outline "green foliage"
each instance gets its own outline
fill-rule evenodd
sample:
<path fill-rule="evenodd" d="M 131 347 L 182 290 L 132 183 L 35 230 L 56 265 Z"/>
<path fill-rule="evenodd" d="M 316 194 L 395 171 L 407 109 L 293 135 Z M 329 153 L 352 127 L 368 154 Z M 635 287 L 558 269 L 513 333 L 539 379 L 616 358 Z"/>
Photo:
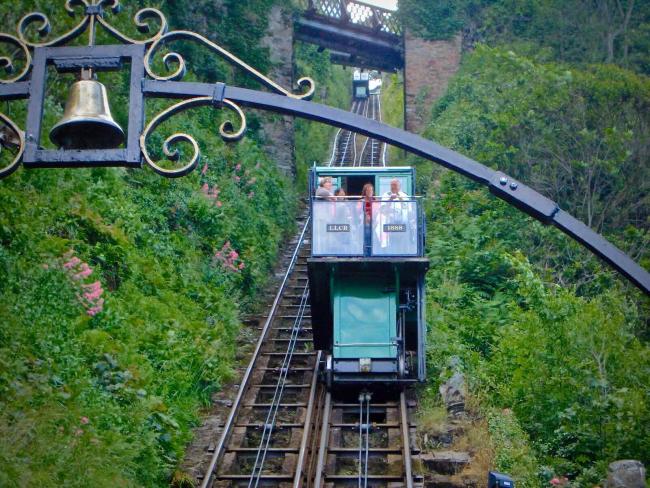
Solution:
<path fill-rule="evenodd" d="M 393 73 L 391 74 L 384 74 L 382 77 L 381 99 L 382 117 L 383 122 L 394 127 L 404 128 L 404 85 L 403 76 L 399 73 Z M 392 146 L 388 146 L 388 158 L 389 162 L 401 162 L 398 164 L 403 164 L 404 156 L 404 151 Z"/>
<path fill-rule="evenodd" d="M 452 38 L 463 27 L 463 10 L 464 2 L 449 0 L 400 0 L 398 13 L 404 26 L 413 34 L 419 37 L 430 40 L 442 40 Z"/>
<path fill-rule="evenodd" d="M 547 482 L 555 475 L 568 476 L 573 486 L 594 486 L 604 477 L 607 463 L 619 458 L 635 458 L 649 464 L 650 412 L 646 385 L 650 382 L 650 351 L 647 342 L 648 299 L 615 277 L 605 266 L 552 228 L 545 228 L 461 177 L 419 163 L 420 183 L 427 189 L 428 235 L 427 247 L 431 263 L 427 285 L 427 315 L 430 322 L 428 360 L 434 386 L 453 354 L 462 358 L 469 385 L 485 410 L 495 452 L 495 467 L 511 473 L 527 487 Z M 558 201 L 562 207 L 598 229 L 646 265 L 649 216 L 646 155 L 648 146 L 648 79 L 612 66 L 596 65 L 580 70 L 553 63 L 538 63 L 506 51 L 479 46 L 466 59 L 448 91 L 435 108 L 426 135 L 488 165 L 506 171 Z"/>
<path fill-rule="evenodd" d="M 488 423 L 488 431 L 494 447 L 495 452 L 494 467 L 500 472 L 509 474 L 515 481 L 516 485 L 525 488 L 533 488 L 543 486 L 537 474 L 539 469 L 538 461 L 531 449 L 528 435 L 522 428 L 517 419 L 508 409 L 501 410 L 492 409 L 487 413 Z"/>
<path fill-rule="evenodd" d="M 486 43 L 493 47 L 504 47 L 540 60 L 555 60 L 580 64 L 593 63 L 613 63 L 646 74 L 650 73 L 650 66 L 648 26 L 650 22 L 650 6 L 647 2 L 600 0 L 595 2 L 580 0 L 462 0 L 455 1 L 412 0 L 402 0 L 399 12 L 405 26 L 415 35 L 430 40 L 449 39 L 462 30 L 465 45 L 473 45 L 478 42 Z"/>
<path fill-rule="evenodd" d="M 568 69 L 557 64 L 539 64 L 510 52 L 480 46 L 465 61 L 459 74 L 437 106 L 427 135 L 482 162 L 512 175 L 559 203 L 561 207 L 597 230 L 609 235 L 627 251 L 642 262 L 648 259 L 647 249 L 650 209 L 650 167 L 645 163 L 650 146 L 650 136 L 646 128 L 650 122 L 650 83 L 648 79 L 611 66 L 595 66 L 585 70 Z M 601 266 L 575 249 L 568 254 L 565 241 L 550 231 L 535 231 L 526 247 L 533 259 L 542 261 L 566 282 L 590 282 Z M 530 235 L 530 230 L 516 225 L 512 230 Z M 583 265 L 575 266 L 576 256 Z"/>
<path fill-rule="evenodd" d="M 496 454 L 495 466 L 514 474 L 528 486 L 535 486 L 538 474 L 569 474 L 578 486 L 590 486 L 588 481 L 603 475 L 607 462 L 624 456 L 647 461 L 648 418 L 650 412 L 645 385 L 649 382 L 650 358 L 648 346 L 637 337 L 643 330 L 648 302 L 613 281 L 593 298 L 579 297 L 572 290 L 546 284 L 540 278 L 544 271 L 528 262 L 518 250 L 527 248 L 527 234 L 515 231 L 529 227 L 531 235 L 541 227 L 459 176 L 445 172 L 429 181 L 426 203 L 429 218 L 427 247 L 431 265 L 427 278 L 427 316 L 430 322 L 428 355 L 429 375 L 435 387 L 452 354 L 462 359 L 471 390 L 479 397 L 486 412 Z M 514 417 L 490 414 L 492 408 L 513 410 Z M 526 448 L 528 435 L 535 453 Z M 538 462 L 548 467 L 538 471 Z"/>
<path fill-rule="evenodd" d="M 231 114 L 208 108 L 189 111 L 166 122 L 152 136 L 147 145 L 154 157 L 162 157 L 162 142 L 173 132 L 188 132 L 202 146 L 201 170 L 181 179 L 168 180 L 148 170 L 97 169 L 19 171 L 0 183 L 0 436 L 0 486 L 159 486 L 167 484 L 199 419 L 200 409 L 208 405 L 212 393 L 231 377 L 241 313 L 253 311 L 286 234 L 293 231 L 297 199 L 289 181 L 282 176 L 252 137 L 230 146 L 218 139 L 218 127 Z M 104 289 L 102 311 L 91 317 L 80 296 L 85 291 L 64 267 L 70 250 L 93 270 L 85 283 L 99 282 Z M 51 76 L 46 103 L 43 144 L 48 145 L 47 131 L 60 118 L 71 76 Z M 129 113 L 125 85 L 128 73 L 100 73 L 100 80 L 108 87 L 113 116 L 125 127 Z M 1 4 L 2 31 L 10 31 L 23 9 L 42 7 L 49 12 L 54 34 L 71 22 L 60 5 L 31 5 Z M 214 255 L 225 247 L 234 249 L 243 268 L 231 269 Z M 135 37 L 131 17 L 138 3 L 110 20 Z M 25 103 L 12 102 L 2 109 L 22 126 L 25 115 Z M 147 117 L 170 105 L 171 101 L 147 101 Z M 256 42 L 242 54 L 254 62 L 265 53 Z M 209 75 L 191 63 L 187 81 Z M 191 147 L 179 145 L 179 164 L 190 156 Z M 189 2 L 177 2 L 172 20 Z M 251 39 L 259 38 L 260 24 L 250 30 Z M 240 17 L 229 20 L 242 28 Z M 194 28 L 187 24 L 174 27 Z"/>

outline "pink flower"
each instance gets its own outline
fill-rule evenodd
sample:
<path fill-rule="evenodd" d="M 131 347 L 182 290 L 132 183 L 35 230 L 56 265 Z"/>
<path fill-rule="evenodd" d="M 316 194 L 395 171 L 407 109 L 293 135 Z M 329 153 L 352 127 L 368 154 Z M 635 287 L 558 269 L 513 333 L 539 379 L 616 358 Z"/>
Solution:
<path fill-rule="evenodd" d="M 78 257 L 74 256 L 70 261 L 67 262 L 62 266 L 66 269 L 70 269 L 75 266 L 79 264 L 81 261 Z"/>
<path fill-rule="evenodd" d="M 80 423 L 84 425 L 88 424 L 89 422 L 89 418 L 85 416 L 82 416 L 80 419 Z"/>
<path fill-rule="evenodd" d="M 222 203 L 221 201 L 217 201 L 216 204 L 217 207 L 222 207 Z"/>
<path fill-rule="evenodd" d="M 99 298 L 103 292 L 103 289 L 99 289 L 88 293 L 88 292 L 83 295 L 88 301 L 93 301 Z"/>
<path fill-rule="evenodd" d="M 205 175 L 206 174 L 208 170 L 208 166 L 207 162 L 206 162 L 203 167 L 201 171 L 201 175 Z"/>
<path fill-rule="evenodd" d="M 551 479 L 549 483 L 553 485 L 554 486 L 556 486 L 560 484 L 560 480 L 556 477 L 555 477 Z"/>
<path fill-rule="evenodd" d="M 244 262 L 241 262 L 238 267 L 239 267 L 240 271 L 241 270 L 245 268 L 245 266 Z"/>
<path fill-rule="evenodd" d="M 235 168 L 236 171 L 239 171 L 241 169 L 241 165 L 242 164 L 238 163 Z"/>
<path fill-rule="evenodd" d="M 238 256 L 239 256 L 237 252 L 233 250 L 232 252 L 231 250 L 229 257 L 230 255 L 230 258 L 234 260 L 235 258 L 236 260 Z"/>
<path fill-rule="evenodd" d="M 90 268 L 84 263 L 84 266 L 83 266 L 81 271 L 72 276 L 76 279 L 86 278 L 87 277 L 91 274 L 92 274 L 93 270 Z"/>
<path fill-rule="evenodd" d="M 242 179 L 238 176 L 234 176 L 234 180 L 237 182 L 238 182 Z"/>
<path fill-rule="evenodd" d="M 207 183 L 204 183 L 201 188 L 201 190 L 205 193 L 207 193 L 209 189 L 209 187 Z"/>
<path fill-rule="evenodd" d="M 79 428 L 75 430 L 74 435 L 78 437 L 79 436 L 83 435 L 84 432 L 83 429 Z"/>

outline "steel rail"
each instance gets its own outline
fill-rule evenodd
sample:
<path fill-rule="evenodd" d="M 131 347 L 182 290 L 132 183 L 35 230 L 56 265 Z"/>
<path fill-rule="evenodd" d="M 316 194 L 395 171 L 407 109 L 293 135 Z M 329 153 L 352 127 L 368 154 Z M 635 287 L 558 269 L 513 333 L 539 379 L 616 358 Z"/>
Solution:
<path fill-rule="evenodd" d="M 356 138 L 358 134 L 355 131 L 354 136 L 354 157 L 352 162 L 352 166 L 361 166 L 361 160 L 363 156 L 363 149 L 361 154 L 357 154 L 357 143 Z M 368 113 L 369 109 L 369 97 L 364 100 L 364 107 L 362 115 L 367 118 Z M 358 160 L 358 165 L 357 163 Z"/>
<path fill-rule="evenodd" d="M 312 417 L 314 414 L 314 408 L 316 400 L 316 394 L 318 387 L 318 371 L 320 366 L 322 351 L 319 351 L 317 355 L 312 378 L 312 382 L 310 388 L 310 397 L 309 397 L 307 410 L 305 416 L 305 425 L 303 431 L 300 448 L 296 464 L 296 470 L 293 483 L 293 488 L 299 488 L 302 484 L 302 475 L 307 451 L 307 447 L 310 438 L 312 426 Z"/>
<path fill-rule="evenodd" d="M 384 149 L 387 145 L 371 137 L 367 137 L 364 143 L 359 160 L 359 166 L 363 166 L 366 162 L 370 167 L 379 166 L 379 151 L 376 146 L 381 145 Z M 369 98 L 371 102 L 372 110 L 372 116 L 367 118 L 381 122 L 380 90 L 378 92 L 370 95 Z M 385 166 L 385 152 L 384 150 L 383 161 L 383 166 Z"/>
<path fill-rule="evenodd" d="M 363 404 L 365 397 L 365 393 L 363 392 L 359 394 L 359 433 L 358 462 L 358 488 L 362 488 L 362 471 L 363 449 L 364 444 L 363 441 L 363 429 L 364 425 L 363 418 Z"/>
<path fill-rule="evenodd" d="M 341 134 L 343 130 L 342 128 L 339 128 L 335 135 L 333 147 L 331 157 L 328 166 L 332 166 L 336 156 L 338 147 L 338 142 Z M 351 111 L 355 111 L 356 109 L 356 105 L 359 101 L 355 99 L 352 104 Z"/>
<path fill-rule="evenodd" d="M 345 166 L 345 161 L 351 142 L 354 144 L 354 150 L 352 158 L 352 164 L 354 167 L 356 160 L 356 132 L 350 131 L 348 130 L 345 136 L 346 138 L 344 143 L 345 145 L 342 153 L 339 159 L 338 166 Z M 354 103 L 353 106 L 352 113 L 359 115 L 358 111 L 365 113 L 367 105 L 367 100 L 360 100 L 357 104 L 356 108 L 354 108 Z"/>
<path fill-rule="evenodd" d="M 356 132 L 352 132 L 353 136 L 352 138 L 353 150 L 352 165 L 355 166 L 358 158 L 357 143 L 357 138 L 358 134 Z M 363 103 L 363 114 L 365 117 L 368 111 L 368 100 L 366 99 Z M 343 161 L 342 164 L 340 165 L 343 165 Z"/>
<path fill-rule="evenodd" d="M 362 166 L 362 165 L 368 144 L 371 138 L 367 137 L 362 148 L 361 153 L 359 160 L 359 165 L 357 166 Z M 373 95 L 369 95 L 370 98 Z M 355 165 L 356 167 L 356 163 L 355 161 Z"/>
<path fill-rule="evenodd" d="M 364 480 L 363 487 L 367 488 L 368 472 L 369 449 L 370 433 L 370 403 L 371 397 L 370 393 L 366 392 L 364 396 L 366 403 L 365 435 L 365 443 L 364 450 L 365 448 L 364 471 Z"/>
<path fill-rule="evenodd" d="M 314 488 L 321 488 L 323 484 L 324 467 L 325 463 L 329 434 L 329 428 L 331 409 L 331 391 L 326 393 L 325 403 L 322 422 L 317 464 L 315 477 L 314 480 Z"/>
<path fill-rule="evenodd" d="M 403 390 L 400 394 L 400 406 L 401 424 L 402 446 L 404 464 L 405 482 L 405 488 L 413 488 L 413 481 L 411 457 L 411 452 L 409 431 L 408 416 L 405 394 Z"/>
<path fill-rule="evenodd" d="M 207 488 L 213 477 L 217 462 L 223 450 L 226 441 L 230 436 L 234 423 L 235 417 L 240 407 L 257 359 L 260 355 L 267 334 L 274 319 L 290 275 L 297 261 L 300 250 L 310 222 L 310 216 L 308 216 L 297 242 L 286 272 L 273 302 L 267 319 L 263 327 L 251 360 L 246 370 L 230 412 L 226 422 L 221 436 L 211 458 L 208 468 L 199 488 Z"/>
<path fill-rule="evenodd" d="M 384 142 L 382 142 L 382 159 L 381 157 L 382 166 L 385 167 L 386 165 L 386 159 L 387 147 L 388 145 Z M 380 91 L 378 97 L 379 111 L 379 115 L 378 122 L 383 123 L 382 117 L 381 104 L 381 91 Z"/>
<path fill-rule="evenodd" d="M 277 383 L 275 386 L 274 395 L 265 421 L 261 438 L 249 484 L 249 488 L 257 488 L 262 475 L 263 470 L 279 408 L 284 393 L 289 366 L 292 360 L 301 326 L 305 316 L 304 312 L 307 306 L 307 302 L 309 295 L 308 281 L 305 285 L 301 299 L 300 308 L 296 315 L 290 338 L 280 371 Z"/>

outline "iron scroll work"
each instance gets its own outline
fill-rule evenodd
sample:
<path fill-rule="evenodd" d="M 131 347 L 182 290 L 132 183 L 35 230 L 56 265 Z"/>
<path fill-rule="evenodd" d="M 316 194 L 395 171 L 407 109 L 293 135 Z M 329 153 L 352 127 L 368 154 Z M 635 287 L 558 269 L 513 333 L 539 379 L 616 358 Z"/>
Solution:
<path fill-rule="evenodd" d="M 26 30 L 36 22 L 39 35 L 49 35 L 50 25 L 46 15 L 35 12 L 22 17 L 17 28 L 18 36 L 0 33 L 0 44 L 12 46 L 15 54 L 22 55 L 24 66 L 17 74 L 11 57 L 0 57 L 0 68 L 4 68 L 5 77 L 0 79 L 0 100 L 29 99 L 25 132 L 6 115 L 0 112 L 0 148 L 12 148 L 14 152 L 11 162 L 0 170 L 0 178 L 8 176 L 22 164 L 27 168 L 47 167 L 51 168 L 109 166 L 141 167 L 144 162 L 160 175 L 179 178 L 197 167 L 200 155 L 199 144 L 190 134 L 178 133 L 170 136 L 163 142 L 163 155 L 174 162 L 180 154 L 173 147 L 179 142 L 189 143 L 194 151 L 189 160 L 172 169 L 167 169 L 154 160 L 147 149 L 147 139 L 161 123 L 178 113 L 199 106 L 210 106 L 229 109 L 238 117 L 238 126 L 226 121 L 218 129 L 223 140 L 233 141 L 245 136 L 246 117 L 241 107 L 250 107 L 306 119 L 357 132 L 403 149 L 445 167 L 488 187 L 493 194 L 545 224 L 555 226 L 611 265 L 644 292 L 650 296 L 650 273 L 599 234 L 563 210 L 554 202 L 522 183 L 501 172 L 496 171 L 458 153 L 412 133 L 342 110 L 309 101 L 314 92 L 314 81 L 308 78 L 299 79 L 298 86 L 304 92 L 296 94 L 277 84 L 220 46 L 200 35 L 189 31 L 169 31 L 164 15 L 158 9 L 146 8 L 136 12 L 133 21 L 140 32 L 149 33 L 151 20 L 155 20 L 158 26 L 153 35 L 143 40 L 133 39 L 112 26 L 105 17 L 106 12 L 119 13 L 119 0 L 66 0 L 65 9 L 72 14 L 82 12 L 83 17 L 74 28 L 52 40 L 38 43 L 28 41 Z M 118 70 L 125 61 L 131 63 L 129 123 L 123 148 L 103 150 L 45 150 L 39 145 L 44 101 L 47 67 L 52 66 L 62 73 L 81 69 L 102 70 Z M 166 44 L 178 40 L 188 40 L 200 43 L 228 62 L 246 72 L 275 93 L 229 86 L 222 83 L 183 82 L 186 65 L 183 57 L 175 52 L 168 52 L 161 58 L 169 74 L 157 74 L 153 68 L 153 60 Z M 144 117 L 145 98 L 177 99 L 175 103 L 148 121 Z M 94 46 L 96 26 L 100 26 L 123 44 Z M 84 47 L 60 47 L 87 31 L 90 42 Z"/>

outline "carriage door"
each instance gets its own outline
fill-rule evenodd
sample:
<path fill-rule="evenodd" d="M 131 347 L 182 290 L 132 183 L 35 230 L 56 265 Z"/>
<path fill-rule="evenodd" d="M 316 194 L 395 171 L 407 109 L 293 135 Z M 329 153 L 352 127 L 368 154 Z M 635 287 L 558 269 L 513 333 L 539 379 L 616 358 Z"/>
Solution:
<path fill-rule="evenodd" d="M 396 329 L 396 301 L 397 291 L 394 283 L 378 276 L 366 277 L 345 276 L 334 280 L 334 333 L 333 356 L 338 359 L 375 358 L 396 358 L 397 351 L 394 341 L 397 334 Z"/>

